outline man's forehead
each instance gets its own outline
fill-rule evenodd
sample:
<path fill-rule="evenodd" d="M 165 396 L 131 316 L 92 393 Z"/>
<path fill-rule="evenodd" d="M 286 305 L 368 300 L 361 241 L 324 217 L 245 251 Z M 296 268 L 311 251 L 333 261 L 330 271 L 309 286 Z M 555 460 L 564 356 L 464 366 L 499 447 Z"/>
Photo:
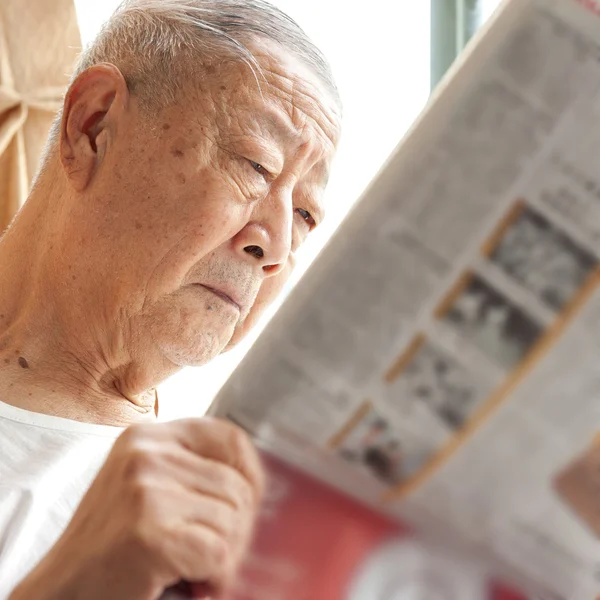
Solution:
<path fill-rule="evenodd" d="M 288 55 L 288 62 L 272 64 L 263 69 L 264 82 L 260 87 L 268 105 L 269 97 L 279 109 L 286 114 L 291 125 L 297 132 L 305 127 L 307 120 L 313 122 L 331 142 L 335 147 L 337 143 L 340 131 L 340 112 L 331 94 L 325 87 L 317 76 L 297 59 L 293 62 L 294 57 Z M 279 124 L 277 116 L 273 114 L 269 117 L 275 121 L 275 125 Z"/>
<path fill-rule="evenodd" d="M 220 73 L 226 79 L 232 78 L 232 89 L 222 85 L 223 78 L 216 82 L 222 90 L 226 90 L 226 110 L 238 109 L 245 105 L 262 123 L 269 131 L 286 140 L 296 140 L 310 124 L 335 149 L 340 134 L 341 116 L 336 100 L 318 75 L 299 58 L 276 43 L 263 39 L 255 40 L 248 44 L 260 68 L 252 70 L 247 64 L 238 61 L 227 64 L 228 73 Z"/>
<path fill-rule="evenodd" d="M 328 134 L 323 128 L 321 123 L 314 115 L 305 113 L 301 110 L 286 105 L 274 104 L 267 101 L 256 104 L 252 112 L 253 120 L 262 132 L 266 133 L 273 138 L 295 147 L 308 143 L 314 144 L 319 143 L 324 154 L 334 153 L 336 144 L 335 133 Z"/>

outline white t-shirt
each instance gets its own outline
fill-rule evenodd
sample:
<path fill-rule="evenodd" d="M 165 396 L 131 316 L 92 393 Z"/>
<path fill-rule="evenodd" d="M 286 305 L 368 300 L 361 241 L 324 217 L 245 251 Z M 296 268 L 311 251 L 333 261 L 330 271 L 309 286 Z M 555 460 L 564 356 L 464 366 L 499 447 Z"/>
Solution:
<path fill-rule="evenodd" d="M 82 497 L 90 485 L 123 428 L 89 424 L 27 411 L 0 402 L 0 600 L 5 600 L 14 588 L 51 548 L 70 520 Z"/>

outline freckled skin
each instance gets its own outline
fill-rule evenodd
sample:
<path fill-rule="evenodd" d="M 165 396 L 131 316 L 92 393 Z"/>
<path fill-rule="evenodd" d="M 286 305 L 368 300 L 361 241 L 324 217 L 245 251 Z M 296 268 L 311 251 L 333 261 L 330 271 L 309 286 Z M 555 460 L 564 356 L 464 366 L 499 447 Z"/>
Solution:
<path fill-rule="evenodd" d="M 224 60 L 209 65 L 198 89 L 192 87 L 181 101 L 148 118 L 126 88 L 121 73 L 110 65 L 95 67 L 78 78 L 67 94 L 59 154 L 0 245 L 0 308 L 8 323 L 0 322 L 0 358 L 18 346 L 21 354 L 35 368 L 0 371 L 0 390 L 39 388 L 51 405 L 54 388 L 58 404 L 69 401 L 69 415 L 98 422 L 129 423 L 150 411 L 145 392 L 183 366 L 202 364 L 239 342 L 277 295 L 294 267 L 294 253 L 323 216 L 323 192 L 339 134 L 339 109 L 321 82 L 304 64 L 274 44 L 255 40 L 251 45 L 263 70 L 259 92 L 254 74 L 242 63 Z M 14 253 L 25 257 L 36 280 L 20 278 L 18 266 L 7 259 Z M 240 311 L 198 283 L 227 292 L 240 304 Z M 92 415 L 77 413 L 82 395 L 93 408 Z M 115 407 L 125 398 L 135 407 L 133 411 Z M 35 390 L 28 408 L 40 401 Z M 261 253 L 245 251 L 248 247 L 260 247 Z"/>
<path fill-rule="evenodd" d="M 143 248 L 142 256 L 136 252 L 135 263 L 146 263 L 138 286 L 146 286 L 142 313 L 134 314 L 133 321 L 141 320 L 140 329 L 149 326 L 164 353 L 178 365 L 202 364 L 239 340 L 281 289 L 293 266 L 293 252 L 306 238 L 309 228 L 294 211 L 293 201 L 311 212 L 317 212 L 301 198 L 303 194 L 313 194 L 311 201 L 320 204 L 325 183 L 320 168 L 332 159 L 337 132 L 336 127 L 321 115 L 323 110 L 309 94 L 318 92 L 309 88 L 304 96 L 292 92 L 296 84 L 275 70 L 265 70 L 268 83 L 263 86 L 263 94 L 290 124 L 297 138 L 276 143 L 265 127 L 259 127 L 255 113 L 262 103 L 253 77 L 245 67 L 231 63 L 214 67 L 207 86 L 217 90 L 209 97 L 201 97 L 202 109 L 194 102 L 191 113 L 178 107 L 164 114 L 171 126 L 150 151 L 151 143 L 135 141 L 115 158 L 114 170 L 120 173 L 126 195 L 142 197 L 147 210 L 140 216 L 143 232 L 149 222 L 157 223 L 164 235 L 159 245 L 153 237 L 134 249 Z M 232 283 L 245 301 L 241 316 L 219 302 L 213 302 L 209 316 L 198 310 L 197 290 L 185 286 L 193 281 L 203 281 L 210 284 Z M 250 166 L 248 158 L 260 163 L 272 161 L 271 170 L 280 173 L 275 185 L 266 183 Z M 259 262 L 242 249 L 252 244 L 265 245 L 265 259 Z M 227 90 L 212 84 L 212 79 L 232 81 Z M 120 223 L 110 222 L 111 231 L 119 230 Z M 132 172 L 143 170 L 138 177 L 132 177 Z M 262 60 L 270 66 L 269 56 Z"/>

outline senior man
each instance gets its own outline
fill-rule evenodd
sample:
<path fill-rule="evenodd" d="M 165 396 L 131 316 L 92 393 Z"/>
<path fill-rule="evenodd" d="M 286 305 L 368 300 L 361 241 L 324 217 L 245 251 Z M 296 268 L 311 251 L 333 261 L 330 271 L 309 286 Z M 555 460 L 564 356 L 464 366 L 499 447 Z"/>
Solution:
<path fill-rule="evenodd" d="M 182 580 L 197 583 L 196 594 L 226 589 L 247 545 L 263 481 L 258 455 L 243 433 L 224 422 L 202 418 L 155 424 L 155 385 L 185 365 L 201 365 L 237 343 L 277 294 L 293 267 L 294 253 L 323 217 L 322 196 L 339 133 L 339 99 L 326 61 L 293 21 L 261 0 L 130 0 L 120 8 L 81 57 L 29 199 L 0 241 L 0 597 L 16 600 L 73 599 L 151 600 Z"/>

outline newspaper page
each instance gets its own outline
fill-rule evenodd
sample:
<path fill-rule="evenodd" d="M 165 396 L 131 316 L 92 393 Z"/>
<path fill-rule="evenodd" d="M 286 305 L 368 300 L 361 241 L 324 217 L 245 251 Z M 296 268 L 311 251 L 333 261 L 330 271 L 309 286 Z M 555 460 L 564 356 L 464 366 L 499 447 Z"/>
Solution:
<path fill-rule="evenodd" d="M 488 557 L 524 589 L 545 598 L 587 600 L 600 594 L 600 232 L 600 4 L 591 0 L 509 0 L 479 35 L 343 225 L 218 396 L 212 413 L 227 416 L 251 431 L 262 446 L 317 477 L 420 528 L 428 535 L 449 536 Z"/>

